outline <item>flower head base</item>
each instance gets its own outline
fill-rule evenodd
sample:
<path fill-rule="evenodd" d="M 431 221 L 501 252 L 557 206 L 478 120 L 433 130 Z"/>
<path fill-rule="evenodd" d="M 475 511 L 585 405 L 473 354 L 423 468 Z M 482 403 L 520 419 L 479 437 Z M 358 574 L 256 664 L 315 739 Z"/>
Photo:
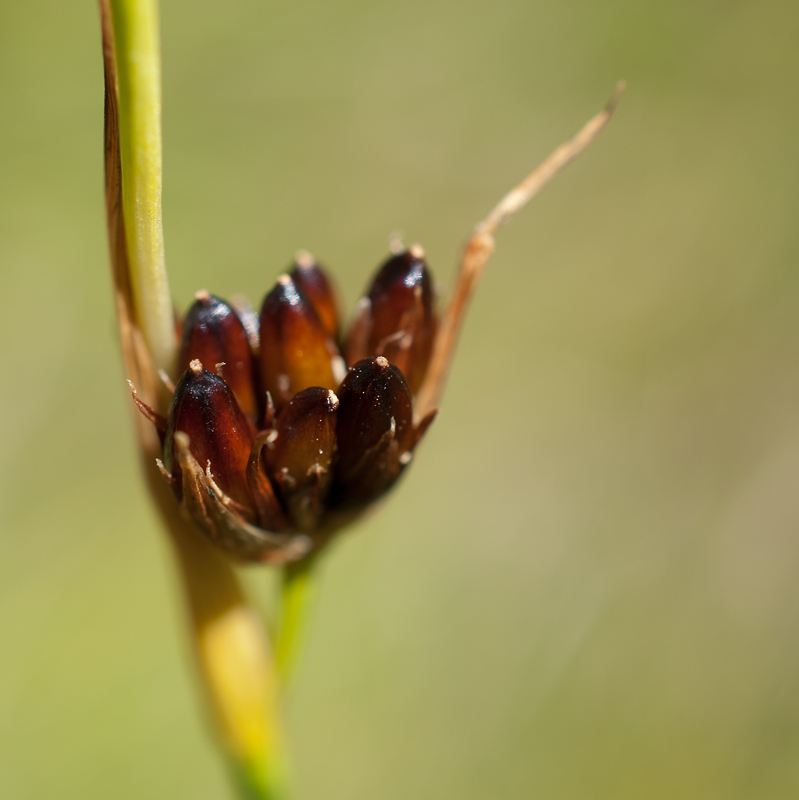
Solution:
<path fill-rule="evenodd" d="M 425 379 L 437 325 L 431 275 L 421 247 L 417 245 L 390 257 L 381 267 L 361 301 L 347 336 L 342 338 L 334 290 L 324 270 L 303 252 L 291 272 L 280 276 L 264 300 L 258 317 L 243 305 L 238 309 L 202 290 L 182 321 L 178 363 L 182 374 L 173 389 L 168 413 L 165 419 L 137 399 L 140 410 L 157 426 L 164 453 L 158 464 L 184 514 L 205 536 L 240 560 L 287 564 L 323 546 L 335 532 L 365 511 L 398 481 L 436 412 L 414 419 L 414 393 Z"/>

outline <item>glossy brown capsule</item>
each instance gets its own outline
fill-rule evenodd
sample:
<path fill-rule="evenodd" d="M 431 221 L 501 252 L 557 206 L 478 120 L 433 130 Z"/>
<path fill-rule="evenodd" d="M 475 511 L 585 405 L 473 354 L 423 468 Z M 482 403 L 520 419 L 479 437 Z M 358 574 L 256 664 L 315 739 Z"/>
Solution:
<path fill-rule="evenodd" d="M 358 312 L 348 339 L 347 357 L 350 364 L 370 355 L 382 355 L 401 370 L 413 394 L 418 391 L 428 367 L 435 335 L 436 325 L 432 279 L 422 247 L 414 244 L 408 250 L 390 257 L 377 272 L 367 293 L 359 304 Z"/>
<path fill-rule="evenodd" d="M 334 343 L 328 335 L 312 304 L 300 291 L 290 276 L 282 274 L 274 288 L 265 298 L 259 319 L 260 335 L 260 364 L 264 388 L 270 393 L 278 409 L 282 408 L 294 394 L 313 385 L 335 390 L 343 370 L 343 362 Z"/>
<path fill-rule="evenodd" d="M 289 275 L 298 289 L 312 304 L 326 332 L 330 338 L 337 342 L 339 337 L 339 305 L 332 281 L 326 271 L 315 260 L 310 254 L 301 250 L 295 257 L 295 263 Z"/>
<path fill-rule="evenodd" d="M 195 296 L 195 302 L 189 309 L 184 319 L 179 353 L 179 370 L 181 374 L 188 368 L 191 361 L 197 359 L 219 375 L 233 392 L 242 410 L 255 422 L 259 414 L 256 398 L 254 362 L 247 332 L 237 313 L 224 301 L 206 291 L 200 291 Z"/>
<path fill-rule="evenodd" d="M 204 368 L 199 360 L 194 360 L 177 383 L 168 415 L 164 446 L 163 466 L 171 477 L 176 494 L 180 497 L 183 492 L 183 478 L 179 451 L 183 445 L 180 436 L 187 437 L 191 454 L 203 470 L 208 471 L 219 488 L 236 503 L 242 515 L 251 522 L 256 520 L 255 506 L 247 477 L 247 469 L 253 442 L 250 424 L 225 381 Z"/>
<path fill-rule="evenodd" d="M 186 514 L 208 538 L 235 556 L 247 560 L 268 560 L 276 553 L 289 553 L 294 558 L 301 556 L 311 545 L 287 534 L 291 527 L 262 464 L 260 453 L 264 443 L 264 434 L 252 437 L 251 426 L 224 380 L 205 369 L 198 360 L 193 360 L 176 385 L 165 427 L 161 468 Z M 146 406 L 142 411 L 149 417 Z"/>
<path fill-rule="evenodd" d="M 313 386 L 294 395 L 278 416 L 274 429 L 268 437 L 264 452 L 268 473 L 272 476 L 292 520 L 298 530 L 310 532 L 316 528 L 323 515 L 328 492 L 332 477 L 332 462 L 335 451 L 338 398 L 331 390 Z"/>
<path fill-rule="evenodd" d="M 338 426 L 337 430 L 338 456 L 334 505 L 344 508 L 368 503 L 391 487 L 409 461 L 416 442 L 410 389 L 400 370 L 383 356 L 364 359 L 353 366 L 339 389 Z"/>

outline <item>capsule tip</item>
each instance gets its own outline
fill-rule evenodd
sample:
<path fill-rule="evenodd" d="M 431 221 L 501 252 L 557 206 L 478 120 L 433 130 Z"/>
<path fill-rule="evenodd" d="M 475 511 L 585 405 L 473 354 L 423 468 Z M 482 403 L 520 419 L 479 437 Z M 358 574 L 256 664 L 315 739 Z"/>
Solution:
<path fill-rule="evenodd" d="M 194 359 L 189 363 L 189 368 L 193 374 L 198 375 L 202 374 L 204 370 L 202 363 L 199 359 Z"/>
<path fill-rule="evenodd" d="M 425 257 L 425 251 L 423 247 L 419 243 L 415 243 L 409 247 L 409 251 L 410 255 L 415 259 L 419 260 L 423 260 Z"/>
<path fill-rule="evenodd" d="M 308 251 L 300 250 L 295 255 L 295 264 L 302 269 L 310 269 L 316 264 L 314 257 Z"/>
<path fill-rule="evenodd" d="M 194 296 L 196 301 L 203 303 L 207 303 L 211 298 L 210 294 L 206 289 L 202 289 L 197 291 Z"/>
<path fill-rule="evenodd" d="M 384 357 L 382 356 L 378 356 L 375 360 L 378 366 L 382 368 L 386 368 L 390 365 L 389 364 L 388 360 Z"/>

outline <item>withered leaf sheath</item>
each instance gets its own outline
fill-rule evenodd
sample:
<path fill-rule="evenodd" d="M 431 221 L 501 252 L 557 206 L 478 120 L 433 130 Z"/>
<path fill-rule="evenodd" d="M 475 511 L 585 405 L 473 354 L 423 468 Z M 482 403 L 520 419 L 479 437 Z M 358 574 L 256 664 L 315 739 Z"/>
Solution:
<path fill-rule="evenodd" d="M 359 348 L 363 355 L 347 371 L 337 346 L 338 315 L 332 281 L 314 260 L 302 253 L 290 275 L 282 275 L 264 300 L 258 320 L 257 354 L 253 339 L 230 304 L 206 292 L 199 293 L 183 321 L 180 349 L 182 374 L 176 385 L 166 422 L 148 414 L 163 431 L 163 471 L 184 513 L 208 537 L 239 559 L 283 563 L 295 560 L 324 545 L 338 528 L 354 519 L 393 486 L 410 461 L 415 448 L 436 413 L 415 421 L 413 388 L 424 377 L 436 328 L 431 277 L 419 246 L 386 260 L 373 281 L 347 338 L 350 352 Z"/>

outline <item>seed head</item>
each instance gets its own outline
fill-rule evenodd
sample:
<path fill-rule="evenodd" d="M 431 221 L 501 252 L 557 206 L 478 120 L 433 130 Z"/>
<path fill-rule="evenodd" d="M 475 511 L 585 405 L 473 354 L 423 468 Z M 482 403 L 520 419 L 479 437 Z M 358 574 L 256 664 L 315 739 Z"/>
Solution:
<path fill-rule="evenodd" d="M 239 559 L 283 563 L 300 558 L 323 546 L 336 531 L 356 518 L 395 484 L 436 412 L 417 422 L 414 418 L 413 387 L 419 387 L 428 364 L 436 326 L 431 275 L 419 245 L 387 259 L 368 287 L 346 339 L 347 367 L 337 339 L 340 326 L 332 280 L 308 254 L 300 253 L 290 274 L 281 275 L 263 302 L 255 331 L 249 331 L 235 307 L 203 290 L 183 318 L 179 347 L 180 374 L 165 421 L 139 401 L 139 407 L 159 430 L 163 446 L 162 472 L 184 514 L 210 539 Z"/>

